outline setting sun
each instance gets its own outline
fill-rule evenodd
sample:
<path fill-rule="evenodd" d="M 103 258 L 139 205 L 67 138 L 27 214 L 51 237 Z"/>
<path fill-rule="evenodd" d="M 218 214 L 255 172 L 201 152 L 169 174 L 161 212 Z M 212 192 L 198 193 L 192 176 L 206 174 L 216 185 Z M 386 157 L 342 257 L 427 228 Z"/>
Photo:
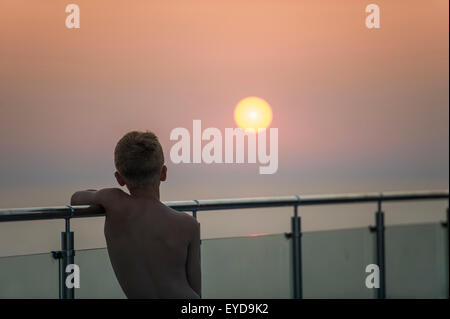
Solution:
<path fill-rule="evenodd" d="M 264 100 L 260 98 L 256 97 L 247 97 L 240 101 L 237 105 L 234 112 L 234 118 L 237 125 L 243 129 L 250 129 L 267 128 L 270 124 L 272 120 L 272 111 L 270 105 Z"/>

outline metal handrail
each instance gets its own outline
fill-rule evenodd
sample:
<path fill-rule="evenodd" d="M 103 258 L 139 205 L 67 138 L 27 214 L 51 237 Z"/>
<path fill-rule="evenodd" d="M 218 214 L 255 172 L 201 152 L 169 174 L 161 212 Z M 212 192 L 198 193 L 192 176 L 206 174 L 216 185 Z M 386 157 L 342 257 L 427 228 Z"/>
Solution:
<path fill-rule="evenodd" d="M 275 207 L 292 206 L 301 206 L 335 204 L 360 203 L 414 200 L 441 199 L 448 199 L 450 190 L 445 190 L 398 192 L 366 193 L 338 194 L 270 197 L 243 198 L 227 199 L 201 200 L 177 201 L 172 201 L 164 202 L 164 204 L 178 211 L 204 211 L 234 209 Z M 41 220 L 46 219 L 65 219 L 69 217 L 78 218 L 104 216 L 105 212 L 101 206 L 94 206 L 85 205 L 81 206 L 68 206 L 46 207 L 22 208 L 0 209 L 0 222 L 13 221 Z"/>

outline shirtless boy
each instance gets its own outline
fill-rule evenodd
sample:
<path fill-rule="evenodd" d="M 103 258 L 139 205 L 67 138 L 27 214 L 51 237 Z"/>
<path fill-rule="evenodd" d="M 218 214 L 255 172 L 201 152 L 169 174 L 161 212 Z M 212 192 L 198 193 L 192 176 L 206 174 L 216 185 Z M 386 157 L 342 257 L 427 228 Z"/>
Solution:
<path fill-rule="evenodd" d="M 167 168 L 164 164 L 164 157 L 161 145 L 154 133 L 133 131 L 127 134 L 117 143 L 114 156 L 116 169 L 115 176 L 120 186 L 126 186 L 130 195 L 119 188 L 108 188 L 95 191 L 90 190 L 77 192 L 72 195 L 71 205 L 102 205 L 106 212 L 104 231 L 110 260 L 119 283 L 128 298 L 181 298 L 186 299 L 201 298 L 200 243 L 199 225 L 195 219 L 187 214 L 175 211 L 161 203 L 159 191 L 160 182 L 166 180 Z"/>

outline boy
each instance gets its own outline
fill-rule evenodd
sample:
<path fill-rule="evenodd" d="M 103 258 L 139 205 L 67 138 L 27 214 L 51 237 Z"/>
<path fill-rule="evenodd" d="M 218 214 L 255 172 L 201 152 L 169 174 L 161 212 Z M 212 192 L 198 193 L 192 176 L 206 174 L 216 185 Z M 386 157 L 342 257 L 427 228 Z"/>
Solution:
<path fill-rule="evenodd" d="M 109 188 L 96 191 L 89 190 L 74 193 L 71 199 L 71 205 L 102 205 L 106 212 L 104 231 L 110 260 L 119 283 L 128 298 L 201 298 L 200 243 L 199 225 L 195 219 L 187 214 L 178 212 L 160 203 L 159 187 L 161 182 L 166 180 L 167 168 L 164 164 L 164 157 L 161 145 L 154 133 L 133 131 L 127 134 L 117 143 L 114 156 L 116 169 L 115 176 L 120 186 L 127 186 L 130 195 L 117 188 Z"/>

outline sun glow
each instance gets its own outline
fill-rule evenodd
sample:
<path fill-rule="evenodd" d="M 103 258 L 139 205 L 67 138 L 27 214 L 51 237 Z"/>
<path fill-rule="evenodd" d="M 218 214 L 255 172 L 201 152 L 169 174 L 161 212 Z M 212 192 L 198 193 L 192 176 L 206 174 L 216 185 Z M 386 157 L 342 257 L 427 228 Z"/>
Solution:
<path fill-rule="evenodd" d="M 260 98 L 256 97 L 247 97 L 240 101 L 237 105 L 234 111 L 234 118 L 236 123 L 240 128 L 245 129 L 254 129 L 255 131 L 259 128 L 266 128 L 270 125 L 273 116 L 271 108 L 269 104 L 264 100 Z"/>

